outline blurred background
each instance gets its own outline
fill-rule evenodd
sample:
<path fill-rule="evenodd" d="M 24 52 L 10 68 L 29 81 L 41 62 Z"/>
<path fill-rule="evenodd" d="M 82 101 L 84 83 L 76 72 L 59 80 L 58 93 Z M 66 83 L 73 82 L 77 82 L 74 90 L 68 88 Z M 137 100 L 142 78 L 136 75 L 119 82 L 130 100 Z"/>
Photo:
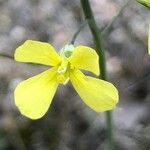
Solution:
<path fill-rule="evenodd" d="M 11 58 L 1 56 L 0 59 L 0 150 L 107 150 L 106 137 L 105 113 L 97 113 L 93 111 L 85 105 L 70 84 L 64 86 L 60 86 L 54 98 L 48 113 L 42 118 L 38 120 L 31 120 L 21 115 L 16 107 L 14 103 L 14 90 L 17 84 L 21 81 L 39 73 L 48 68 L 44 66 L 27 64 L 16 62 Z M 131 1 L 126 7 L 123 12 L 114 23 L 110 31 L 105 35 L 104 40 L 106 51 L 107 68 L 109 79 L 119 89 L 120 101 L 118 107 L 113 111 L 114 119 L 114 126 L 116 150 L 150 150 L 150 73 L 150 57 L 147 56 L 148 25 L 150 21 L 150 11 L 145 7 L 139 4 L 135 1 Z M 0 53 L 13 57 L 15 50 L 18 46 L 28 39 L 38 40 L 48 42 L 55 46 L 58 51 L 66 44 L 70 41 L 73 35 L 77 30 L 84 19 L 81 5 L 79 0 L 0 0 Z M 111 22 L 112 19 L 126 2 L 121 0 L 91 0 L 91 5 L 95 15 L 98 26 L 102 29 Z M 92 37 L 88 27 L 86 26 L 79 35 L 76 41 L 76 45 L 80 44 L 90 46 L 94 48 Z"/>

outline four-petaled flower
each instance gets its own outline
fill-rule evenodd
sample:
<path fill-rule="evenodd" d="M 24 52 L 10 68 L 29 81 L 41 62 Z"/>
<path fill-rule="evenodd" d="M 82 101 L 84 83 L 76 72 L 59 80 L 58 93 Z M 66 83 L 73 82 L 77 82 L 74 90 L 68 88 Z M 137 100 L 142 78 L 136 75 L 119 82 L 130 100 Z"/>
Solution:
<path fill-rule="evenodd" d="M 24 44 L 17 48 L 15 52 L 15 61 L 37 63 L 45 65 L 52 66 L 51 68 L 38 75 L 21 82 L 15 89 L 15 103 L 18 108 L 23 115 L 32 119 L 37 119 L 42 117 L 47 111 L 50 105 L 57 88 L 59 84 L 66 84 L 70 80 L 73 86 L 79 95 L 86 104 L 95 111 L 100 112 L 113 109 L 116 105 L 118 101 L 118 92 L 116 88 L 110 83 L 99 79 L 84 75 L 80 70 L 81 69 L 89 71 L 99 76 L 99 65 L 98 61 L 99 59 L 97 53 L 92 48 L 84 46 L 79 46 L 75 47 L 72 45 L 67 45 L 61 50 L 59 56 L 55 51 L 54 47 L 47 43 L 37 41 L 27 40 Z"/>

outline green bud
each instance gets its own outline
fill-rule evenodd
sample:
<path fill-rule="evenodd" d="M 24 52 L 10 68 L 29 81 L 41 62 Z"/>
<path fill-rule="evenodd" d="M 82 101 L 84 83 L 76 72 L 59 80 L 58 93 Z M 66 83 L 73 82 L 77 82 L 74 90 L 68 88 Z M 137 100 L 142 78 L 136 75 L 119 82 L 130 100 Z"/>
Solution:
<path fill-rule="evenodd" d="M 64 48 L 61 49 L 61 54 L 66 57 L 68 57 L 66 58 L 70 57 L 74 49 L 74 45 L 68 44 L 70 45 L 65 45 Z"/>

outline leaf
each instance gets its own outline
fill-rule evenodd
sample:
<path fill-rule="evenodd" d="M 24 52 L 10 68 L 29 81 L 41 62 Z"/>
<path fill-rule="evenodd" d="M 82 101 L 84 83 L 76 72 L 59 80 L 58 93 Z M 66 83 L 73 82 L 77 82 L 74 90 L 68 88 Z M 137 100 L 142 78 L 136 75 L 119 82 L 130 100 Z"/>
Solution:
<path fill-rule="evenodd" d="M 138 0 L 136 1 L 147 7 L 150 9 L 150 0 Z"/>

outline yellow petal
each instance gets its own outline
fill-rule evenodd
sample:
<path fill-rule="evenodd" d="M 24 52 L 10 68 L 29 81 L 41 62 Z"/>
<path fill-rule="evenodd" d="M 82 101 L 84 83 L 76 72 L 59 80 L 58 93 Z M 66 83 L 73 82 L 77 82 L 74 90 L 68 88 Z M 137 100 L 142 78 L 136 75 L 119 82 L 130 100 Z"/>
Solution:
<path fill-rule="evenodd" d="M 92 77 L 86 76 L 80 71 L 79 70 L 75 70 L 70 73 L 70 79 L 75 89 L 78 93 L 81 98 L 89 107 L 98 112 L 106 111 L 115 108 L 116 105 L 118 101 L 118 92 L 114 85 L 110 83 L 103 80 L 97 79 Z"/>
<path fill-rule="evenodd" d="M 149 24 L 149 29 L 148 42 L 148 53 L 150 56 L 150 26 Z"/>
<path fill-rule="evenodd" d="M 53 46 L 47 43 L 43 42 L 28 40 L 24 43 L 24 44 L 18 47 L 15 52 L 15 59 L 16 61 L 25 62 L 29 62 L 41 64 L 53 66 L 55 66 L 59 63 L 60 63 L 61 58 L 60 57 L 56 52 Z"/>
<path fill-rule="evenodd" d="M 99 75 L 99 58 L 95 50 L 89 47 L 83 46 L 78 46 L 77 48 L 76 46 L 70 58 L 69 59 L 70 62 L 75 68 L 80 69 L 81 69 L 93 72 L 94 74 Z"/>
<path fill-rule="evenodd" d="M 33 119 L 37 119 L 42 117 L 47 111 L 51 103 L 53 97 L 56 91 L 58 84 L 57 84 L 55 76 L 56 76 L 56 68 L 54 67 L 40 74 L 21 82 L 17 87 L 15 90 L 15 103 L 16 105 L 19 109 L 21 113 L 22 114 L 27 117 Z"/>

